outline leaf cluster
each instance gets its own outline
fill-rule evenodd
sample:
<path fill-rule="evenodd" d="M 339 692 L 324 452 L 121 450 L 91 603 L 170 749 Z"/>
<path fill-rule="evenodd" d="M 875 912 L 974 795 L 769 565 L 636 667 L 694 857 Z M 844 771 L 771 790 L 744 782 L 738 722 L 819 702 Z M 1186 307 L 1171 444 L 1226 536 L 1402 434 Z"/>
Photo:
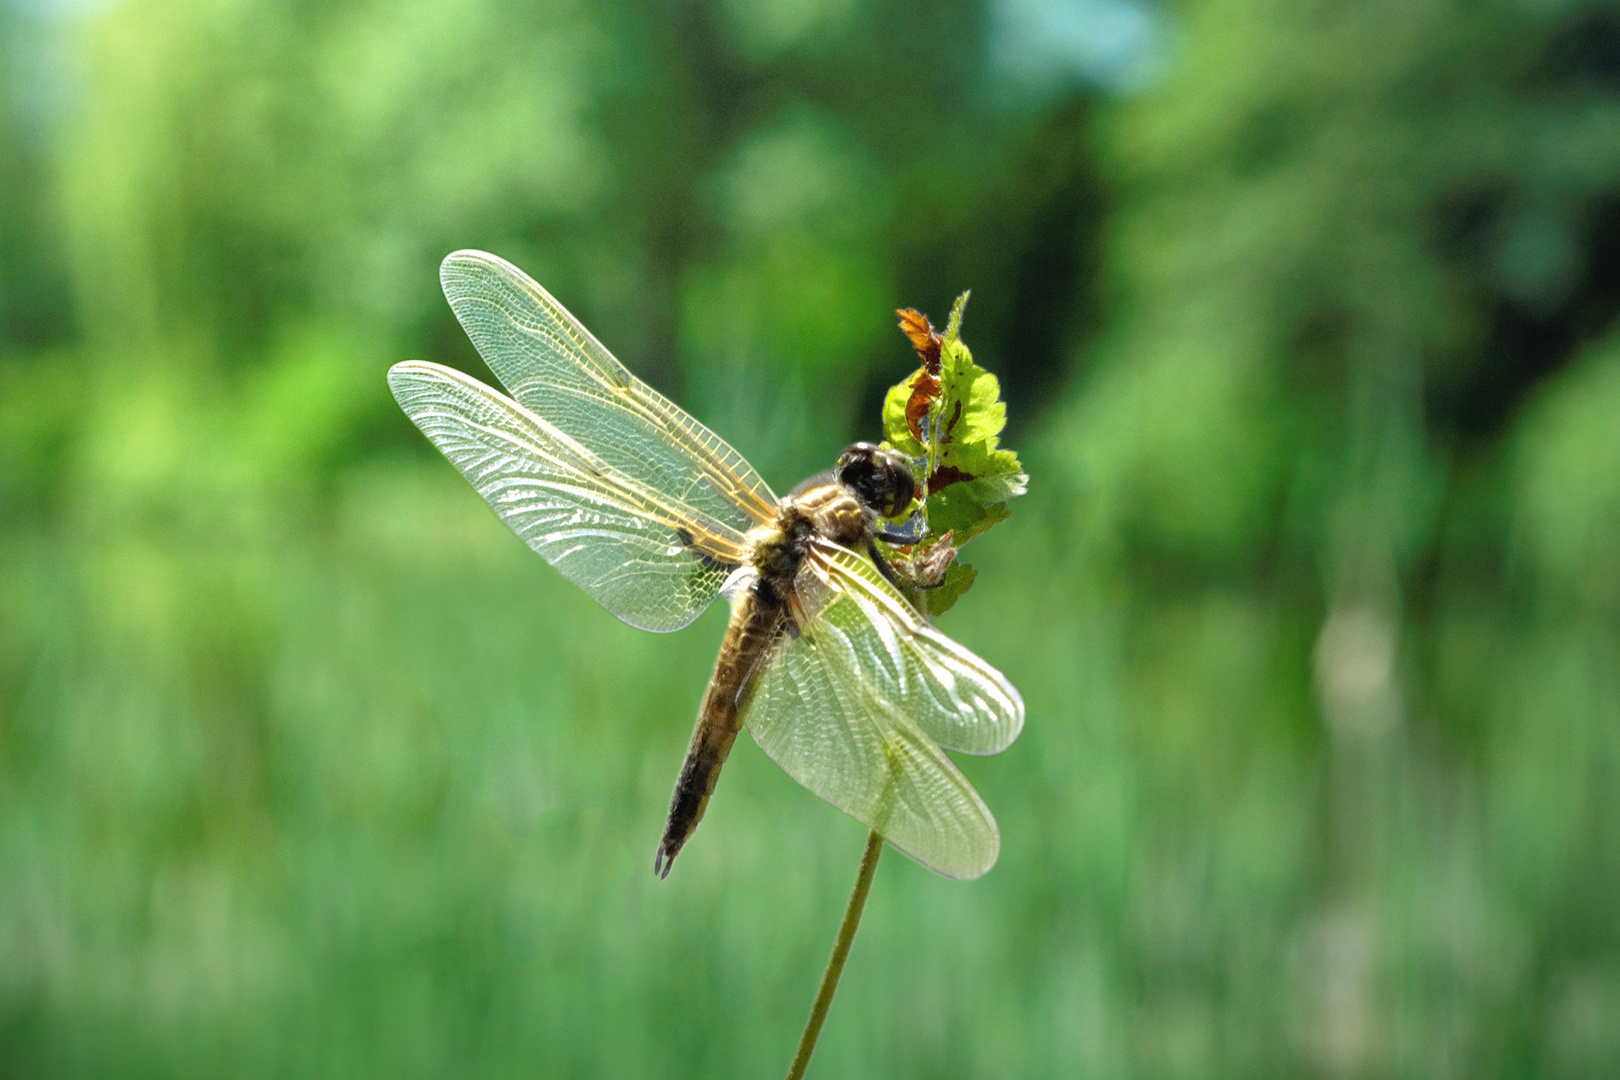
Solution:
<path fill-rule="evenodd" d="M 956 300 L 944 334 L 937 332 L 925 315 L 913 309 L 898 310 L 899 324 L 919 356 L 919 369 L 886 392 L 883 410 L 885 445 L 910 457 L 919 483 L 919 502 L 912 511 L 925 528 L 920 542 L 900 549 L 895 556 L 896 567 L 924 592 L 928 613 L 938 615 L 949 609 L 972 584 L 977 571 L 954 558 L 960 547 L 1008 517 L 1007 502 L 1026 491 L 1028 479 L 1015 452 L 998 444 L 1007 416 L 997 377 L 975 363 L 960 333 L 968 292 Z"/>

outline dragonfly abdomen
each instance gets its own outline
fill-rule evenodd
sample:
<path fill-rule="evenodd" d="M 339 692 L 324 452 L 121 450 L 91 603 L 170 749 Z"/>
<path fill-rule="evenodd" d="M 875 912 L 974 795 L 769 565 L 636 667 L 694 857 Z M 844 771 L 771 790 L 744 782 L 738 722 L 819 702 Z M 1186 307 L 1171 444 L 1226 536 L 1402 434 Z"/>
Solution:
<path fill-rule="evenodd" d="M 758 578 L 740 597 L 732 615 L 711 679 L 702 703 L 689 749 L 673 794 L 665 831 L 655 856 L 654 873 L 666 878 L 675 856 L 701 821 L 721 770 L 740 730 L 740 706 L 749 682 L 778 634 L 782 633 L 788 610 L 783 593 L 766 578 Z"/>
<path fill-rule="evenodd" d="M 855 550 L 870 543 L 873 512 L 850 486 L 836 482 L 813 486 L 781 502 L 775 522 L 759 527 L 748 535 L 749 563 L 756 576 L 737 602 L 700 711 L 690 747 L 674 791 L 665 832 L 655 857 L 654 873 L 666 877 L 675 856 L 698 825 L 740 728 L 740 709 L 754 675 L 780 634 L 797 632 L 791 613 L 796 578 L 813 538 L 818 536 Z M 863 462 L 879 452 L 868 446 Z M 853 446 L 841 462 L 856 456 Z"/>

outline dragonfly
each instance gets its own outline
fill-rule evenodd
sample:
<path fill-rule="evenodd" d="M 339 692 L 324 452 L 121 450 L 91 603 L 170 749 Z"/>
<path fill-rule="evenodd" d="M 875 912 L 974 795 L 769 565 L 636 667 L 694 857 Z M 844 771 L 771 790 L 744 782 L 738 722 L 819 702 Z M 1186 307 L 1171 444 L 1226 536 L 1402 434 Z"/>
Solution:
<path fill-rule="evenodd" d="M 1002 673 L 934 628 L 906 598 L 876 542 L 916 496 L 916 483 L 905 455 L 862 442 L 842 452 L 829 479 L 808 481 L 779 499 L 737 450 L 628 370 L 552 296 L 517 267 L 490 253 L 468 250 L 450 254 L 441 265 L 442 290 L 473 344 L 511 396 L 447 366 L 413 359 L 391 367 L 387 381 L 401 408 L 515 534 L 620 620 L 644 630 L 666 632 L 686 627 L 723 594 L 732 611 L 652 867 L 661 879 L 700 823 L 735 739 L 742 729 L 799 784 L 882 835 L 890 845 L 946 878 L 972 878 L 987 872 L 998 856 L 1001 838 L 992 812 L 943 751 L 994 755 L 1022 731 L 1025 704 Z"/>

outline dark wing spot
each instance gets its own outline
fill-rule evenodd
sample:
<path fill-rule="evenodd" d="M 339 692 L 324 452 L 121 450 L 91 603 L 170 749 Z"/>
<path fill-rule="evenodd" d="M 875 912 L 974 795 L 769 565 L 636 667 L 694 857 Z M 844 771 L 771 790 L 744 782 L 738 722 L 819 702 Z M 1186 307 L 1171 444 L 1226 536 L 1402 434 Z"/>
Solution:
<path fill-rule="evenodd" d="M 698 545 L 697 537 L 692 531 L 682 526 L 674 526 L 673 531 L 681 544 L 692 551 L 701 562 L 710 569 L 728 572 L 736 568 L 736 563 L 731 561 L 718 558 Z"/>

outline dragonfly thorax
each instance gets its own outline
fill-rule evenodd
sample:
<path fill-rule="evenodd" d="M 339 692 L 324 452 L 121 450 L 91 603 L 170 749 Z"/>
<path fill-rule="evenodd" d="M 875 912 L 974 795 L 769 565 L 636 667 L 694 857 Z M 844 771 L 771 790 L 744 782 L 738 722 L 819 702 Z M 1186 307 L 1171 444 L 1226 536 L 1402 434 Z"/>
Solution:
<path fill-rule="evenodd" d="M 812 539 L 818 536 L 846 547 L 857 548 L 870 536 L 871 516 L 858 499 L 839 483 L 818 485 L 781 501 L 775 522 L 749 532 L 750 563 L 762 578 L 785 589 L 790 587 Z"/>
<path fill-rule="evenodd" d="M 847 447 L 838 460 L 831 483 L 818 483 L 782 500 L 774 522 L 749 533 L 751 564 L 763 579 L 784 590 L 790 588 L 811 538 L 817 536 L 857 551 L 870 541 L 876 519 L 898 515 L 914 499 L 916 486 L 904 455 L 862 441 Z"/>

